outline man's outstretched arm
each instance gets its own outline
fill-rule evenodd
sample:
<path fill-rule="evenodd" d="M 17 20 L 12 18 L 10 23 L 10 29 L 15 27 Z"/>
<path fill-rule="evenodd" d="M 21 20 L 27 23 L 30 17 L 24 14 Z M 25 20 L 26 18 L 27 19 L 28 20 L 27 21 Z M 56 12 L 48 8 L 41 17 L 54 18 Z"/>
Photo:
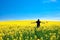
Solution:
<path fill-rule="evenodd" d="M 35 23 L 37 22 L 31 22 L 31 24 Z"/>
<path fill-rule="evenodd" d="M 41 21 L 41 23 L 46 24 L 44 23 L 48 23 L 48 21 L 44 22 Z"/>

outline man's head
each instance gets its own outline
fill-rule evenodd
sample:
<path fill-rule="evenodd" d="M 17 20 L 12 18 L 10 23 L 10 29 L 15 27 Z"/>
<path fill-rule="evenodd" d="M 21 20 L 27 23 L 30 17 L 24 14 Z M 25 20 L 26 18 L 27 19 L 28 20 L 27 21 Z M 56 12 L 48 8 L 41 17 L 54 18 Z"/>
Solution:
<path fill-rule="evenodd" d="M 39 22 L 39 19 L 38 20 Z"/>

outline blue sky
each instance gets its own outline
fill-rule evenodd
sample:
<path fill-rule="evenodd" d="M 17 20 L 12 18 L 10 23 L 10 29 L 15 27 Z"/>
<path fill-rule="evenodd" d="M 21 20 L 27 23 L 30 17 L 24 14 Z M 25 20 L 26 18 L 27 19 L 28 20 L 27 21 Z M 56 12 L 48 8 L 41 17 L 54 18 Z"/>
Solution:
<path fill-rule="evenodd" d="M 35 19 L 39 19 L 37 18 L 41 19 L 45 20 L 45 19 L 49 20 L 48 19 L 56 20 L 60 20 L 60 0 L 0 0 L 0 20 L 24 20 L 29 19 L 27 20 L 31 19 L 34 20 Z"/>

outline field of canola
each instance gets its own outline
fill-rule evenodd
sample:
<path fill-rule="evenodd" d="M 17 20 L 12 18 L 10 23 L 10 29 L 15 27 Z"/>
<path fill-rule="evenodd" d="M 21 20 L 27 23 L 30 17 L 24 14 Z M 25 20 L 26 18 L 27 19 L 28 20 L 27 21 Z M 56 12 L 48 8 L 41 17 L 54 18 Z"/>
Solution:
<path fill-rule="evenodd" d="M 40 28 L 38 28 L 36 27 L 36 23 L 31 23 L 36 21 L 32 20 L 30 21 L 29 19 L 28 21 L 26 20 L 24 21 L 4 21 L 0 22 L 0 40 L 60 40 L 60 22 L 58 21 L 41 21 L 45 23 L 43 24 L 42 22 Z"/>

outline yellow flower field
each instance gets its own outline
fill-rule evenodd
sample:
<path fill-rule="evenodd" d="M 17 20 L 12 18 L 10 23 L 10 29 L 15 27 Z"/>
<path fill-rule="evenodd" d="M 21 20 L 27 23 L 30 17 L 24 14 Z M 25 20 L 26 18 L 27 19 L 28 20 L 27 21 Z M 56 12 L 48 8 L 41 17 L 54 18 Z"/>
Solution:
<path fill-rule="evenodd" d="M 0 40 L 59 40 L 60 36 L 60 22 L 58 21 L 41 21 L 45 23 L 41 23 L 41 24 L 40 28 L 38 28 L 36 27 L 36 23 L 32 23 L 36 21 L 34 20 L 24 20 L 22 21 L 0 21 Z"/>

